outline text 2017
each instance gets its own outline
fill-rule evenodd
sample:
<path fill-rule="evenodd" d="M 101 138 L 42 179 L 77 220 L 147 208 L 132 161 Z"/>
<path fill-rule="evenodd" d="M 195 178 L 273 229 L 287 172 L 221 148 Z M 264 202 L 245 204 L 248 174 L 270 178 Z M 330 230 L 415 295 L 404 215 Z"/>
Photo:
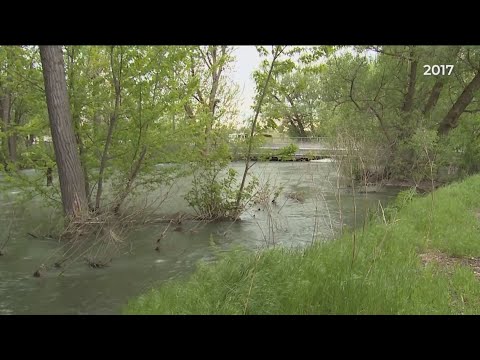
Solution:
<path fill-rule="evenodd" d="M 452 71 L 453 71 L 454 65 L 432 65 L 434 66 L 428 65 L 424 65 L 423 67 L 425 68 L 424 75 L 430 76 L 431 75 L 435 75 L 433 76 L 440 75 L 451 75 Z"/>

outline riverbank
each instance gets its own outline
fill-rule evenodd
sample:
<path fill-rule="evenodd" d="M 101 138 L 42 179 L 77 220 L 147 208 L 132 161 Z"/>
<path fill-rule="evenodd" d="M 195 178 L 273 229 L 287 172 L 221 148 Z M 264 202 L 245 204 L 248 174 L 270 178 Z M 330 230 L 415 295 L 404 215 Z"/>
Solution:
<path fill-rule="evenodd" d="M 480 260 L 480 197 L 477 192 L 480 187 L 480 175 L 441 188 L 423 197 L 412 197 L 410 192 L 401 194 L 395 203 L 362 230 L 346 234 L 337 240 L 315 244 L 303 250 L 292 250 L 281 248 L 260 251 L 256 253 L 239 250 L 224 256 L 214 265 L 201 264 L 196 272 L 187 280 L 170 282 L 131 301 L 123 311 L 127 314 L 476 314 L 480 313 Z"/>
<path fill-rule="evenodd" d="M 390 180 L 383 185 L 386 187 L 403 188 L 407 189 L 410 188 L 414 188 L 420 193 L 428 193 L 441 187 L 448 184 L 445 182 L 434 181 L 433 183 L 429 180 L 424 180 L 420 182 L 416 183 L 412 180 Z"/>

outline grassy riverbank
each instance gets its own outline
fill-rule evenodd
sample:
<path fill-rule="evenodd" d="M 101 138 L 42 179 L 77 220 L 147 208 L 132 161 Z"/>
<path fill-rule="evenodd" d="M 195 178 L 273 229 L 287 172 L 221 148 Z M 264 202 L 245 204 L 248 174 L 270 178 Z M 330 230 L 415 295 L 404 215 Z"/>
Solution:
<path fill-rule="evenodd" d="M 476 274 L 480 271 L 480 219 L 480 175 L 435 191 L 433 194 L 411 198 L 404 193 L 398 198 L 397 202 L 362 231 L 358 230 L 354 237 L 352 233 L 327 243 L 318 243 L 304 250 L 273 249 L 254 253 L 243 251 L 232 252 L 213 265 L 202 265 L 188 280 L 171 282 L 132 301 L 125 308 L 126 314 L 476 314 L 480 313 L 480 281 Z"/>

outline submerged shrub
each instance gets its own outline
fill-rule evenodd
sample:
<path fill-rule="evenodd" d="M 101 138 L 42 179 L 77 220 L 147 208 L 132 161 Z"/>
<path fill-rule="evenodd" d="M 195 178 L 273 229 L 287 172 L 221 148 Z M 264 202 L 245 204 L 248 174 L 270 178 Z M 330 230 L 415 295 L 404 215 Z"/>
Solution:
<path fill-rule="evenodd" d="M 216 165 L 212 165 L 202 169 L 193 175 L 192 189 L 186 194 L 185 198 L 188 203 L 201 218 L 208 219 L 220 219 L 235 218 L 241 213 L 245 206 L 252 197 L 255 190 L 258 184 L 258 180 L 254 177 L 244 189 L 241 204 L 237 210 L 236 203 L 239 186 L 237 180 L 237 172 L 234 168 L 229 168 L 226 175 L 222 176 L 224 168 Z"/>

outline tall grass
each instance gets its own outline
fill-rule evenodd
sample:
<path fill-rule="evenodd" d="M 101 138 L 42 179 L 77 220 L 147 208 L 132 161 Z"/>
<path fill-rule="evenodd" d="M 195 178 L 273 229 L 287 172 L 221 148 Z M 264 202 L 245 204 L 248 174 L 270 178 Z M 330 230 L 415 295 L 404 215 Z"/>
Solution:
<path fill-rule="evenodd" d="M 475 176 L 461 182 L 436 190 L 433 209 L 431 197 L 401 197 L 387 211 L 387 222 L 379 218 L 370 222 L 363 231 L 356 231 L 355 260 L 352 264 L 352 247 L 351 234 L 346 232 L 339 239 L 324 243 L 318 242 L 303 250 L 292 250 L 277 248 L 254 253 L 241 250 L 234 251 L 224 256 L 215 264 L 200 264 L 197 271 L 187 280 L 170 282 L 131 301 L 125 308 L 126 314 L 476 314 L 480 313 L 480 283 L 469 267 L 457 266 L 451 273 L 436 265 L 423 266 L 418 254 L 434 248 L 454 256 L 480 256 L 480 223 L 475 215 L 480 207 L 480 176 Z"/>

